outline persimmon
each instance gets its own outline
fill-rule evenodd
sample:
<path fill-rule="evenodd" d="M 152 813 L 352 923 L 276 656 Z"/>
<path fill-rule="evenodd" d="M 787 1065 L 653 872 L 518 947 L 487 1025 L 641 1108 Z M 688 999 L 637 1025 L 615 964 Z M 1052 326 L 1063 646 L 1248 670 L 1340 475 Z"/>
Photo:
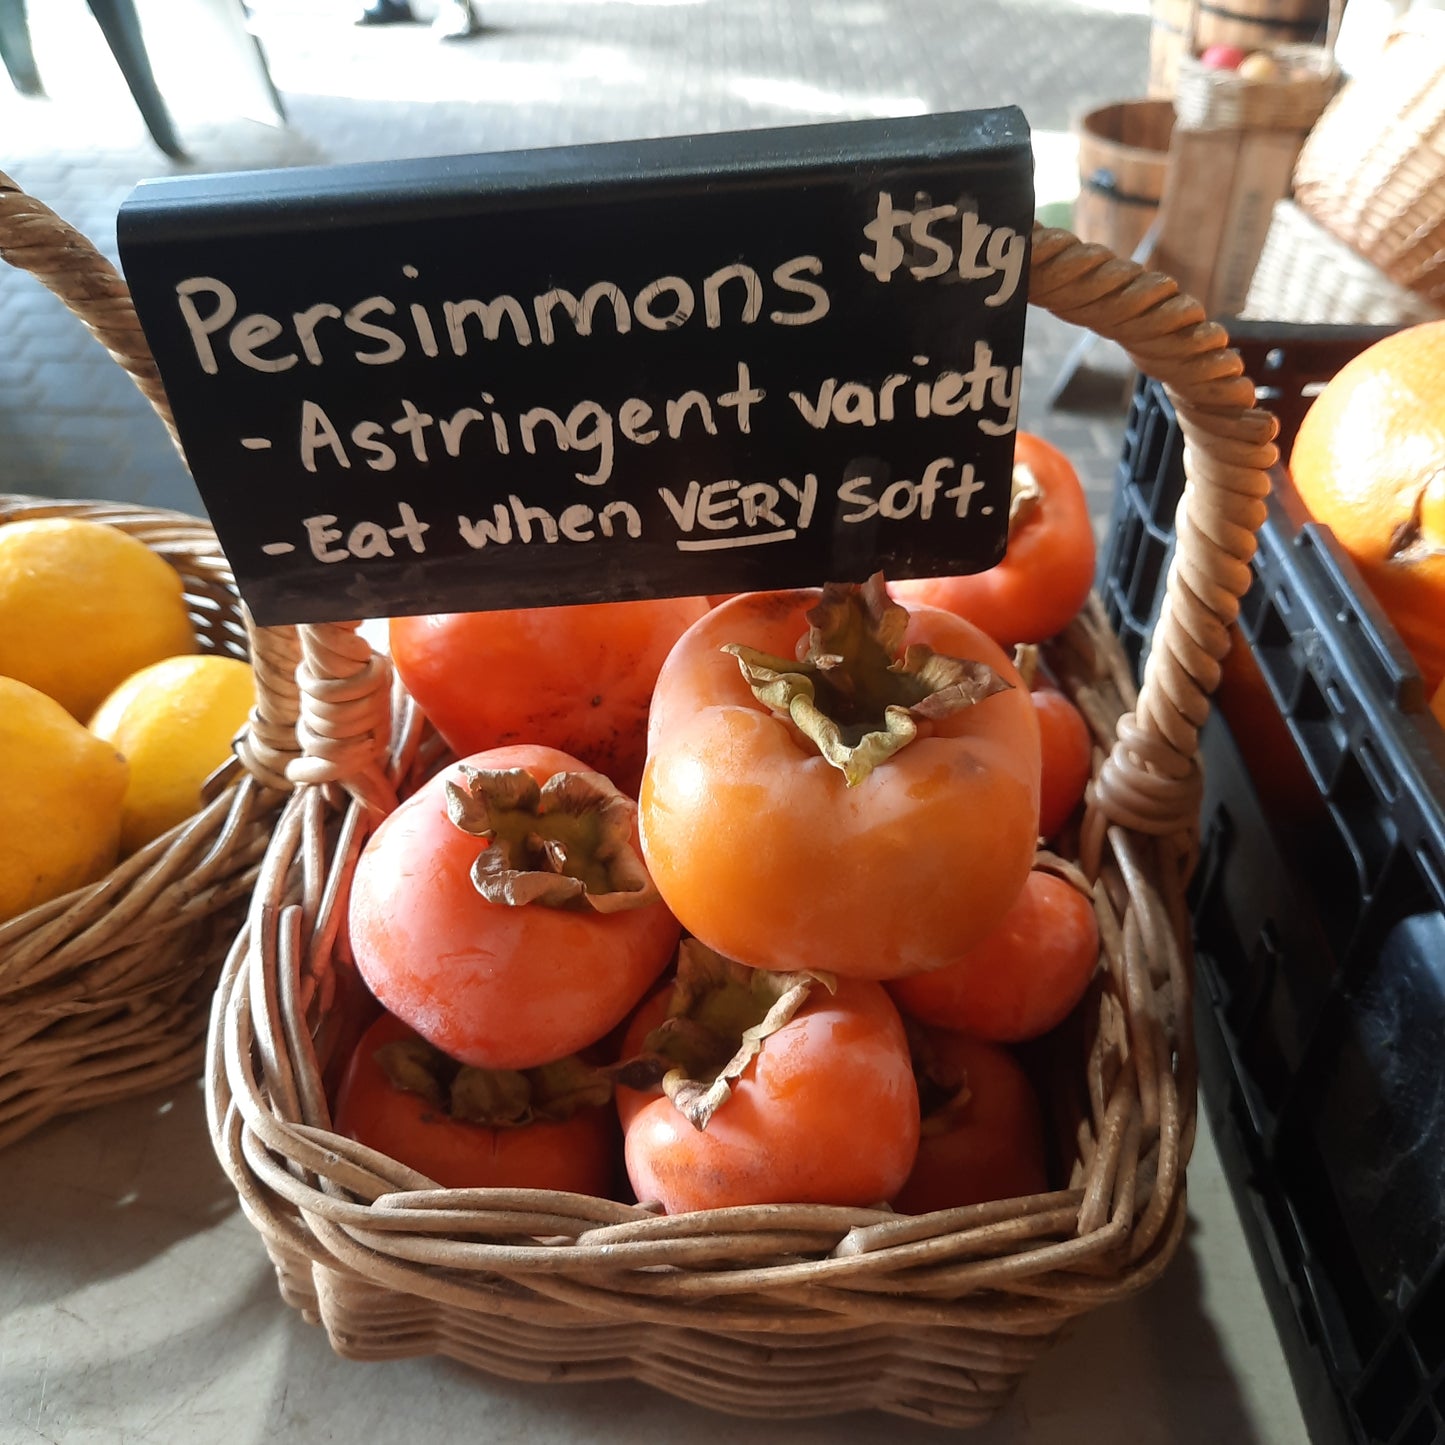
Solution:
<path fill-rule="evenodd" d="M 688 942 L 684 948 L 665 1023 L 647 1037 L 665 1063 L 661 1092 L 629 1112 L 623 1151 L 628 1177 L 639 1200 L 659 1202 L 667 1213 L 773 1203 L 880 1204 L 903 1186 L 917 1153 L 919 1122 L 918 1092 L 902 1020 L 882 986 L 873 981 L 802 974 L 779 975 L 747 968 Z"/>
<path fill-rule="evenodd" d="M 1039 719 L 1041 739 L 1041 785 L 1039 835 L 1046 840 L 1055 837 L 1083 800 L 1093 767 L 1093 738 L 1086 720 L 1076 705 L 1060 689 L 1037 682 L 1029 691 Z"/>
<path fill-rule="evenodd" d="M 1339 370 L 1313 400 L 1299 427 L 1288 461 L 1291 478 L 1309 515 L 1329 528 L 1354 563 L 1421 669 L 1428 695 L 1445 679 L 1445 320 L 1413 325 L 1374 343 Z"/>
<path fill-rule="evenodd" d="M 547 747 L 518 746 L 479 753 L 439 773 L 384 819 L 363 849 L 355 870 L 347 919 L 357 968 L 382 1006 L 458 1062 L 485 1068 L 527 1069 L 568 1055 L 600 1039 L 629 1013 L 672 959 L 680 926 L 657 896 L 636 849 L 635 803 L 572 757 Z"/>
<path fill-rule="evenodd" d="M 629 1082 L 628 1066 L 630 1062 L 643 1057 L 648 1036 L 666 1021 L 673 999 L 673 988 L 669 985 L 661 988 L 642 1002 L 629 1020 L 621 1041 L 618 1060 L 624 1070 L 614 1089 L 614 1105 L 624 1131 L 635 1115 L 649 1100 L 658 1096 L 659 1089 Z M 682 940 L 681 949 L 685 951 L 692 946 L 688 940 Z"/>
<path fill-rule="evenodd" d="M 1017 433 L 1006 555 L 992 567 L 974 574 L 900 580 L 890 583 L 890 591 L 902 602 L 943 608 L 969 619 L 1003 646 L 1039 642 L 1058 633 L 1082 608 L 1094 583 L 1096 546 L 1086 493 L 1074 467 L 1063 452 L 1035 434 Z"/>
<path fill-rule="evenodd" d="M 1058 860 L 1057 871 L 1037 866 L 997 928 L 976 944 L 956 955 L 946 966 L 926 974 L 890 981 L 887 988 L 903 1011 L 919 1021 L 999 1042 L 1020 1042 L 1040 1036 L 1062 1022 L 1086 992 L 1099 958 L 1099 931 L 1092 901 L 1078 871 Z"/>
<path fill-rule="evenodd" d="M 686 930 L 720 953 L 750 966 L 785 971 L 816 966 L 847 976 L 886 978 L 939 967 L 996 927 L 1029 874 L 1037 838 L 1040 767 L 1038 718 L 1010 658 L 977 628 L 952 613 L 891 603 L 880 577 L 863 586 L 745 594 L 715 609 L 684 633 L 658 676 L 649 727 L 649 753 L 640 801 L 640 833 L 645 859 L 660 893 Z"/>
<path fill-rule="evenodd" d="M 1005 1047 L 947 1030 L 923 1027 L 914 1032 L 913 1047 L 920 1088 L 922 1119 L 917 1159 L 905 1185 L 891 1201 L 897 1212 L 915 1214 L 1043 1193 L 1048 1187 L 1044 1126 L 1040 1106 L 1032 1084 L 1022 1066 Z"/>
<path fill-rule="evenodd" d="M 573 755 L 635 797 L 644 759 L 647 712 L 652 686 L 668 650 L 687 627 L 709 609 L 706 597 L 688 597 L 626 602 L 392 618 L 389 627 L 391 656 L 403 683 L 449 746 L 459 756 L 495 747 L 523 743 L 549 746 Z"/>
<path fill-rule="evenodd" d="M 535 1188 L 604 1196 L 611 1187 L 614 1127 L 609 1107 L 610 1086 L 604 1074 L 571 1060 L 523 1073 L 490 1073 L 456 1064 L 393 1016 L 382 1014 L 358 1041 L 339 1086 L 334 1117 L 336 1131 L 419 1172 L 446 1188 Z"/>

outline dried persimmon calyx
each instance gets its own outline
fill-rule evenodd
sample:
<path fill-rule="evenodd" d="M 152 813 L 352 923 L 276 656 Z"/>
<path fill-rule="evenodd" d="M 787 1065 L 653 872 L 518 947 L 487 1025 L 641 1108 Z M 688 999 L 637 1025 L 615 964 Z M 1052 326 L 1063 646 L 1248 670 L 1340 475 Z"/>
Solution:
<path fill-rule="evenodd" d="M 613 1094 L 611 1074 L 574 1056 L 528 1070 L 486 1069 L 461 1064 L 420 1037 L 395 1040 L 376 1050 L 376 1063 L 393 1088 L 420 1096 L 435 1109 L 456 1121 L 492 1128 L 517 1128 L 540 1122 L 563 1122 L 584 1108 L 606 1106 Z"/>
<path fill-rule="evenodd" d="M 509 906 L 581 907 L 607 914 L 657 903 L 658 894 L 634 843 L 636 804 L 601 774 L 590 772 L 557 773 L 540 785 L 526 768 L 481 770 L 465 763 L 458 766 L 463 781 L 446 783 L 447 814 L 454 825 L 487 844 L 472 866 L 472 882 L 485 900 Z"/>
<path fill-rule="evenodd" d="M 680 943 L 677 972 L 667 1018 L 644 1041 L 644 1058 L 653 1064 L 653 1080 L 694 1127 L 704 1130 L 769 1037 L 777 1033 L 801 1011 L 818 988 L 834 991 L 834 978 L 822 972 L 775 972 L 747 967 L 711 950 L 691 937 Z"/>
<path fill-rule="evenodd" d="M 756 699 L 778 715 L 788 718 L 830 764 L 842 771 L 850 788 L 916 737 L 921 724 L 957 713 L 1013 686 L 985 662 L 949 657 L 918 643 L 904 646 L 909 612 L 889 596 L 881 572 L 862 584 L 827 584 L 818 603 L 806 614 L 811 630 L 800 640 L 797 660 L 781 659 L 737 643 L 722 648 L 735 657 Z"/>

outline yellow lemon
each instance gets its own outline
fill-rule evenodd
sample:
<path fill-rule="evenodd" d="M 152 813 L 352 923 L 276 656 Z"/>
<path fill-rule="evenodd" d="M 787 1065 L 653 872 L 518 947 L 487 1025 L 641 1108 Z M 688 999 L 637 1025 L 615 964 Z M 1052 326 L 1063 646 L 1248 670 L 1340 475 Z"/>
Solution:
<path fill-rule="evenodd" d="M 52 698 L 21 682 L 0 675 L 0 922 L 102 877 L 116 863 L 128 769 L 117 750 L 88 731 Z"/>
<path fill-rule="evenodd" d="M 80 518 L 43 518 L 0 524 L 0 674 L 18 679 L 52 697 L 82 723 L 121 680 L 147 664 L 175 654 L 195 652 L 197 645 L 184 598 L 180 574 L 145 544 L 117 528 Z"/>
<path fill-rule="evenodd" d="M 248 664 L 225 655 L 208 654 L 171 657 L 144 668 L 123 681 L 103 702 L 90 721 L 91 732 L 118 748 L 130 764 L 130 781 L 124 797 L 120 848 L 125 856 L 194 814 L 202 805 L 201 789 L 206 778 L 229 757 L 232 739 L 244 723 L 254 699 L 253 675 Z"/>

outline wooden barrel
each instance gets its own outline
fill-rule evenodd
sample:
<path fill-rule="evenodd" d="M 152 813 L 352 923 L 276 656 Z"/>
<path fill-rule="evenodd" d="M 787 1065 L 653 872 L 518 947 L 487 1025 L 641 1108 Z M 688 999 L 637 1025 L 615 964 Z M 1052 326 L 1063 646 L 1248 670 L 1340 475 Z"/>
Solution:
<path fill-rule="evenodd" d="M 1179 59 L 1186 47 L 1191 25 L 1192 0 L 1151 0 L 1151 18 L 1148 93 L 1150 97 L 1168 98 L 1174 95 Z"/>
<path fill-rule="evenodd" d="M 1213 44 L 1232 45 L 1250 51 L 1281 44 L 1304 44 L 1323 41 L 1328 17 L 1328 0 L 1199 0 L 1194 40 L 1196 54 Z"/>
<path fill-rule="evenodd" d="M 1330 0 L 1151 0 L 1151 23 L 1148 95 L 1155 98 L 1174 95 L 1179 56 L 1187 51 L 1197 55 L 1212 44 L 1232 45 L 1251 51 L 1282 44 L 1318 43 L 1325 39 Z"/>
<path fill-rule="evenodd" d="M 1168 156 L 1174 121 L 1173 105 L 1166 99 L 1153 98 L 1116 102 L 1085 114 L 1077 125 L 1080 189 L 1074 215 L 1074 230 L 1081 239 L 1105 245 L 1122 257 L 1132 256 L 1158 211 L 1168 169 Z"/>

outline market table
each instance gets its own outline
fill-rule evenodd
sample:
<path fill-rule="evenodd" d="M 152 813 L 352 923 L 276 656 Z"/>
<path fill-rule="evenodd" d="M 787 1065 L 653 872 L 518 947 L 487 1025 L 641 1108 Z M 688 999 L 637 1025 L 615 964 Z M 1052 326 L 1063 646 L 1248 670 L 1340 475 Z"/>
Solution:
<path fill-rule="evenodd" d="M 700 1445 L 886 1441 L 900 1445 L 944 1439 L 937 1428 L 877 1414 L 767 1424 L 714 1414 L 634 1384 L 529 1385 L 489 1378 L 439 1359 L 363 1364 L 336 1358 L 322 1333 L 281 1302 L 262 1246 L 210 1152 L 200 1085 L 55 1121 L 0 1155 L 0 1438 L 8 1445 L 249 1445 L 260 1441 L 467 1440 L 478 1445 L 653 1441 Z M 1229 1441 L 1231 1445 L 1305 1445 L 1308 1439 L 1284 1360 L 1203 1113 L 1189 1176 L 1191 1223 L 1184 1244 L 1162 1281 L 1130 1301 L 1093 1313 L 1042 1359 L 1004 1413 L 969 1437 L 979 1445 L 1128 1440 L 1134 1445 Z"/>

